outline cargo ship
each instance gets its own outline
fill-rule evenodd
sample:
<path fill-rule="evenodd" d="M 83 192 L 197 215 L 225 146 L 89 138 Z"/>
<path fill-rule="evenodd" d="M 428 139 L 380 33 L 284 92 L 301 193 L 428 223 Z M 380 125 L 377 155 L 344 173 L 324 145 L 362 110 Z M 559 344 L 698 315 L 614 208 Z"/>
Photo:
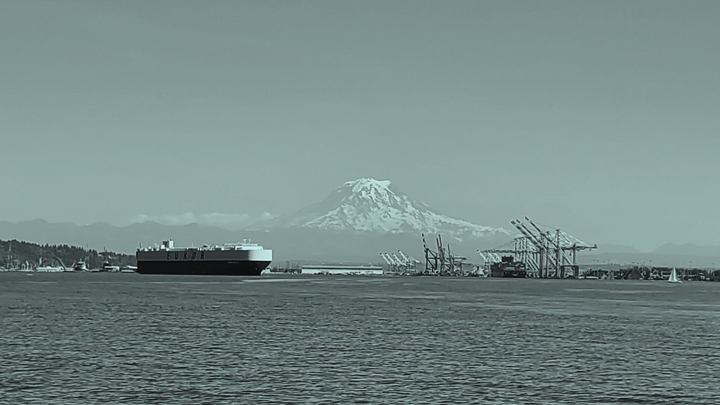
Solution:
<path fill-rule="evenodd" d="M 219 245 L 205 245 L 201 247 L 175 247 L 171 239 L 162 242 L 161 246 L 139 248 L 136 253 L 137 263 L 137 273 L 146 274 L 180 274 L 203 275 L 225 275 L 254 276 L 259 275 L 272 262 L 272 250 L 268 250 L 259 245 L 246 240 L 242 242 Z"/>
<path fill-rule="evenodd" d="M 491 269 L 491 277 L 520 278 L 527 278 L 527 273 L 525 263 L 517 261 L 516 262 L 512 256 L 503 256 L 500 262 L 492 264 Z"/>

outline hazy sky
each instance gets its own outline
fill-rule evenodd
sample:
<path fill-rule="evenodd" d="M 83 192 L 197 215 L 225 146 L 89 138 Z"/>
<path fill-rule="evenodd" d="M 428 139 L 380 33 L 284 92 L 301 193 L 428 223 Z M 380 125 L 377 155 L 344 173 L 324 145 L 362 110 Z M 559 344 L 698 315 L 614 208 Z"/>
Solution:
<path fill-rule="evenodd" d="M 322 199 L 343 182 L 361 177 L 388 179 L 406 193 L 445 214 L 477 223 L 511 229 L 510 220 L 525 216 L 562 229 L 587 242 L 628 244 L 647 251 L 667 242 L 720 245 L 720 2 L 716 1 L 351 1 L 21 1 L 0 3 L 0 220 L 16 221 L 40 218 L 53 222 L 129 224 L 142 218 L 175 217 L 205 221 L 242 221 L 291 212 Z"/>

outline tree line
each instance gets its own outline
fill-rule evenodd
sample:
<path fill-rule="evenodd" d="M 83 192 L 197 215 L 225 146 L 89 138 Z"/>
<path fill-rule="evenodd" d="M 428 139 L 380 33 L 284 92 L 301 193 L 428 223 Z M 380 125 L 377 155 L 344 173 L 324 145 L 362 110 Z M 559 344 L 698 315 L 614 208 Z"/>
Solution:
<path fill-rule="evenodd" d="M 136 256 L 107 251 L 99 252 L 97 250 L 74 246 L 64 245 L 42 245 L 23 241 L 13 240 L 4 241 L 0 239 L 0 266 L 10 269 L 20 267 L 24 265 L 37 266 L 57 266 L 70 267 L 80 261 L 85 261 L 87 268 L 101 268 L 105 262 L 115 266 L 136 265 Z"/>

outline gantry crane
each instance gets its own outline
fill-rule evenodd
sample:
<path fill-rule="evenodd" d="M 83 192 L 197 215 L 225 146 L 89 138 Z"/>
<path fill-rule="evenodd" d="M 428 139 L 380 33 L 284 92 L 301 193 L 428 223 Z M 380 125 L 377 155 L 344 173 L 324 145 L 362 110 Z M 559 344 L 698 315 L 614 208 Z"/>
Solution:
<path fill-rule="evenodd" d="M 431 250 L 426 244 L 424 232 L 422 235 L 423 246 L 425 258 L 425 274 L 448 275 L 459 275 L 462 271 L 462 263 L 466 258 L 453 255 L 451 252 L 450 245 L 445 248 L 442 243 L 441 234 L 436 239 L 437 251 Z"/>
<path fill-rule="evenodd" d="M 564 277 L 564 269 L 569 266 L 577 273 L 577 252 L 583 250 L 596 249 L 597 245 L 589 245 L 556 228 L 554 233 L 543 229 L 527 217 L 524 217 L 531 227 L 517 219 L 509 222 L 523 235 L 514 239 L 514 249 L 492 249 L 483 251 L 487 255 L 494 253 L 511 253 L 517 261 L 521 261 L 525 263 L 529 273 L 541 278 L 552 277 Z"/>
<path fill-rule="evenodd" d="M 381 256 L 388 266 L 390 273 L 399 274 L 404 274 L 408 272 L 415 272 L 415 267 L 416 261 L 410 259 L 400 250 L 398 250 L 398 254 L 392 253 L 389 254 L 385 252 L 379 254 Z"/>

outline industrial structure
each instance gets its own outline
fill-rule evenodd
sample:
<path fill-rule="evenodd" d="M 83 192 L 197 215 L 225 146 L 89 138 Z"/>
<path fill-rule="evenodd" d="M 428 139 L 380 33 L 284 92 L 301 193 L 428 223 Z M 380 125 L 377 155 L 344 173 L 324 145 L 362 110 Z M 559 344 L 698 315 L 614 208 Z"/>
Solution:
<path fill-rule="evenodd" d="M 387 254 L 389 253 L 380 253 L 380 255 L 387 265 L 387 273 L 395 275 L 411 275 L 416 273 L 418 261 L 410 258 L 399 249 L 396 255 L 396 253 Z"/>
<path fill-rule="evenodd" d="M 559 229 L 550 230 L 544 229 L 525 216 L 526 223 L 516 219 L 510 222 L 522 234 L 511 242 L 511 246 L 506 246 L 482 251 L 478 250 L 479 255 L 483 258 L 487 273 L 491 272 L 492 266 L 499 263 L 514 262 L 523 263 L 527 277 L 548 278 L 563 278 L 570 277 L 579 278 L 579 268 L 577 264 L 577 251 L 597 249 L 597 245 L 589 245 Z M 542 226 L 549 229 L 553 228 Z"/>
<path fill-rule="evenodd" d="M 437 251 L 433 251 L 428 247 L 423 232 L 422 237 L 425 260 L 425 268 L 423 274 L 430 275 L 444 275 L 457 276 L 464 275 L 463 268 L 464 261 L 468 258 L 461 256 L 456 256 L 451 253 L 449 244 L 445 247 L 443 247 L 440 234 L 436 239 Z"/>

